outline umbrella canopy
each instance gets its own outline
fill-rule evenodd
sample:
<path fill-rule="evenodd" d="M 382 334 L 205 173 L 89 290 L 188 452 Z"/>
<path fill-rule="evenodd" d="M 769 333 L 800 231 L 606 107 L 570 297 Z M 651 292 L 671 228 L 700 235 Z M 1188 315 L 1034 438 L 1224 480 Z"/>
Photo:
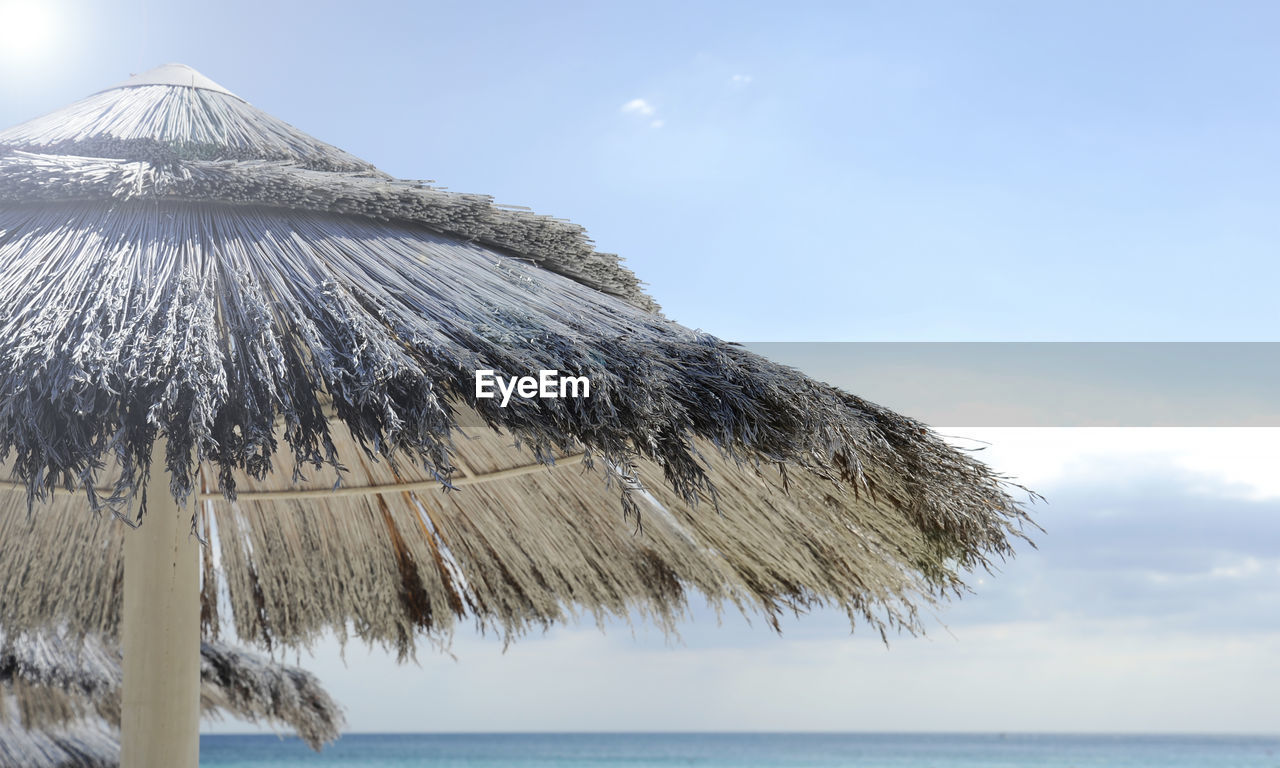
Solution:
<path fill-rule="evenodd" d="M 693 591 L 775 620 L 784 611 L 829 604 L 876 628 L 919 629 L 917 606 L 961 591 L 964 572 L 1008 555 L 1028 518 L 999 477 L 920 423 L 665 318 L 616 256 L 597 252 L 578 226 L 415 182 L 398 181 L 264 113 L 191 69 L 171 64 L 0 134 L 0 477 L 9 478 L 0 505 L 0 625 L 16 629 L 52 626 L 113 637 L 119 632 L 123 527 L 98 510 L 146 523 L 144 489 L 151 474 L 167 471 L 173 496 L 188 503 L 203 546 L 202 620 L 212 635 L 229 622 L 244 641 L 301 645 L 330 630 L 412 652 L 418 638 L 445 639 L 457 620 L 467 618 L 508 638 L 581 612 L 598 618 L 641 614 L 669 628 Z M 477 370 L 511 378 L 551 370 L 589 378 L 590 397 L 486 399 L 475 396 Z"/>
<path fill-rule="evenodd" d="M 118 745 L 113 734 L 99 727 L 98 720 L 119 728 L 122 677 L 120 651 L 92 637 L 77 639 L 39 634 L 7 639 L 0 647 L 0 768 L 10 765 L 29 765 L 13 757 L 30 751 L 33 744 L 71 739 L 67 744 L 102 743 L 95 735 L 105 731 L 114 746 L 108 756 L 111 766 L 118 762 Z M 201 709 L 207 718 L 233 717 L 291 729 L 316 751 L 338 738 L 345 719 L 340 708 L 313 674 L 299 667 L 284 665 L 216 641 L 201 644 Z"/>

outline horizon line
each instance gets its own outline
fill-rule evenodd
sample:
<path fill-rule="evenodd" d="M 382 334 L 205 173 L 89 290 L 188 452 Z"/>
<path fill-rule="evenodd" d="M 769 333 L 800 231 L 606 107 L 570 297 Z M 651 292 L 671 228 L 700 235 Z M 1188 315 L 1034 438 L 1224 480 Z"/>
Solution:
<path fill-rule="evenodd" d="M 1001 737 L 1022 736 L 1153 737 L 1248 737 L 1280 739 L 1280 732 L 1232 731 L 1142 731 L 1012 730 L 588 730 L 566 731 L 544 730 L 515 730 L 493 731 L 471 730 L 447 731 L 346 731 L 340 737 L 353 736 L 592 736 L 608 735 L 627 736 L 643 735 L 666 736 L 690 735 L 820 735 L 875 736 L 988 736 Z M 257 731 L 223 732 L 202 732 L 199 736 L 255 736 L 297 739 L 296 735 Z"/>

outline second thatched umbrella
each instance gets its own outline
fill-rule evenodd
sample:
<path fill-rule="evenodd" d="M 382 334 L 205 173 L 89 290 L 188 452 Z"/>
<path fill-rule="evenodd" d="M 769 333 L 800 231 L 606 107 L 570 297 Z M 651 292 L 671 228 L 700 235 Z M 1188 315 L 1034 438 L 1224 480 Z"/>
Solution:
<path fill-rule="evenodd" d="M 166 740 L 157 733 L 194 733 L 199 620 L 214 634 L 229 619 L 243 640 L 300 645 L 331 629 L 411 653 L 417 637 L 442 640 L 464 616 L 511 637 L 582 610 L 599 618 L 637 612 L 670 627 L 692 591 L 774 618 L 784 610 L 831 604 L 872 627 L 918 629 L 917 605 L 959 592 L 964 571 L 1011 553 L 1026 516 L 992 472 L 918 423 L 663 317 L 616 257 L 597 252 L 577 226 L 411 182 L 402 182 L 267 115 L 190 69 L 171 64 L 0 134 L 0 449 L 14 491 L 0 501 L 0 625 L 16 629 L 57 625 L 124 639 L 126 756 L 193 764 L 195 738 Z M 480 370 L 508 380 L 552 370 L 589 380 L 590 396 L 479 398 Z M 85 508 L 143 522 L 133 531 Z"/>
<path fill-rule="evenodd" d="M 40 634 L 13 638 L 0 636 L 0 768 L 32 768 L 41 764 L 118 765 L 118 744 L 111 730 L 120 726 L 122 674 L 120 653 L 91 636 L 80 638 Z M 205 642 L 200 645 L 200 703 L 203 716 L 214 719 L 229 716 L 291 730 L 315 751 L 338 738 L 344 721 L 341 709 L 312 673 L 218 642 Z M 76 758 L 77 744 L 86 755 Z"/>

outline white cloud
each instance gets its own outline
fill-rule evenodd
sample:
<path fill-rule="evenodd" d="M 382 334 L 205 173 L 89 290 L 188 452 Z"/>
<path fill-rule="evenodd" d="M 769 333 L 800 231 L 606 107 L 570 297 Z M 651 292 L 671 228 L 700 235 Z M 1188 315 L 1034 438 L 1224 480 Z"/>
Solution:
<path fill-rule="evenodd" d="M 643 118 L 655 118 L 650 120 L 649 126 L 654 129 L 661 129 L 665 124 L 665 120 L 656 117 L 656 108 L 643 98 L 636 98 L 623 104 L 620 109 L 621 112 Z"/>
<path fill-rule="evenodd" d="M 1273 470 L 1280 458 L 1280 429 L 1249 427 L 1214 428 L 1196 427 L 1132 428 L 1026 428 L 950 427 L 940 430 L 962 448 L 981 447 L 981 441 L 989 445 L 975 456 L 1032 488 L 1058 483 L 1087 467 L 1110 464 L 1115 472 L 1146 471 L 1152 463 L 1173 464 L 1195 477 L 1211 477 L 1235 488 L 1235 497 L 1259 500 L 1280 498 L 1280 474 Z M 1223 494 L 1223 489 L 1215 488 L 1211 492 Z"/>
<path fill-rule="evenodd" d="M 641 98 L 636 98 L 622 105 L 621 111 L 625 113 L 636 114 L 642 116 L 652 116 L 655 112 L 654 107 L 645 100 Z"/>
<path fill-rule="evenodd" d="M 740 86 L 745 86 L 751 83 L 753 79 L 750 75 L 740 74 L 734 74 L 730 80 L 733 85 Z"/>

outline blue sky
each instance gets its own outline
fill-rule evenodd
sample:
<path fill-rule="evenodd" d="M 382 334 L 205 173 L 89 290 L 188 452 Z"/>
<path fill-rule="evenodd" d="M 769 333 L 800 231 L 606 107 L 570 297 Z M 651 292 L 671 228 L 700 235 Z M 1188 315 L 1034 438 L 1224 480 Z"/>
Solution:
<path fill-rule="evenodd" d="M 1280 277 L 1280 46 L 1274 44 L 1280 9 L 1275 3 L 1095 2 L 599 3 L 45 2 L 48 35 L 33 27 L 0 45 L 0 125 L 16 124 L 168 60 L 188 63 L 256 105 L 403 178 L 423 178 L 585 224 L 602 249 L 622 254 L 674 319 L 730 339 L 794 341 L 1277 341 L 1274 287 Z M 739 728 L 1274 731 L 1280 651 L 1275 430 L 979 430 L 965 432 L 989 438 L 991 462 L 1050 497 L 1041 545 L 974 589 L 926 640 L 897 639 L 889 650 L 823 614 L 792 624 L 782 639 L 731 618 L 719 629 L 703 614 L 674 648 L 648 630 L 564 628 L 511 648 L 460 634 L 453 658 L 423 654 L 421 667 L 397 668 L 384 655 L 324 645 L 302 661 L 321 673 L 360 730 Z M 35 4 L 0 0 L 1 38 Z"/>
<path fill-rule="evenodd" d="M 0 124 L 21 121 L 167 60 L 187 62 L 257 105 L 398 175 L 426 179 L 583 223 L 603 248 L 623 254 L 675 320 L 739 340 L 1273 340 L 1279 191 L 1271 171 L 1280 164 L 1280 49 L 1273 44 L 1280 8 L 1271 3 L 1087 2 L 1051 3 L 650 3 L 95 3 L 47 0 L 60 25 L 47 43 L 21 56 L 0 56 Z M 622 110 L 640 98 L 653 112 Z"/>

